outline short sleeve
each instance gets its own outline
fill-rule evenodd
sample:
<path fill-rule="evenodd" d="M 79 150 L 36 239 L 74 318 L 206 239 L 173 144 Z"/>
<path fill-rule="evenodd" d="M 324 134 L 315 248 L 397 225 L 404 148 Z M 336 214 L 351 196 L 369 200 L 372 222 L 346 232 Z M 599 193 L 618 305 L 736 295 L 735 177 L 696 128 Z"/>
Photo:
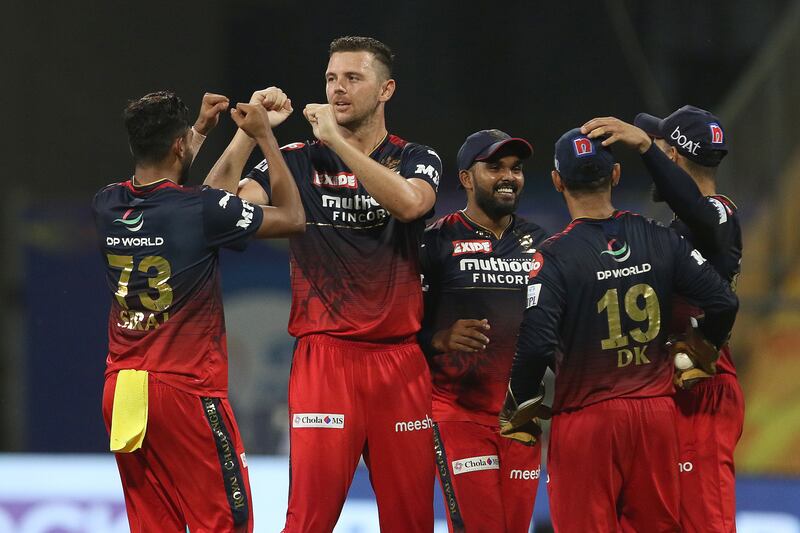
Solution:
<path fill-rule="evenodd" d="M 257 182 L 263 188 L 266 193 L 268 198 L 272 198 L 268 163 L 266 159 L 264 159 L 247 173 L 245 177 Z"/>
<path fill-rule="evenodd" d="M 306 143 L 298 142 L 294 142 L 281 147 L 281 152 L 296 182 L 303 180 L 309 170 L 308 152 L 309 148 Z M 263 188 L 266 193 L 268 198 L 272 199 L 271 185 L 268 160 L 264 159 L 250 170 L 245 177 L 257 182 Z"/>
<path fill-rule="evenodd" d="M 400 170 L 400 174 L 407 179 L 414 178 L 421 179 L 429 183 L 435 192 L 437 192 L 442 171 L 442 166 L 441 159 L 435 151 L 427 146 L 414 144 L 407 145 L 404 151 Z"/>
<path fill-rule="evenodd" d="M 263 218 L 263 212 L 261 208 L 253 205 L 237 196 L 222 190 L 211 188 L 205 188 L 201 190 L 204 234 L 208 245 L 215 248 L 220 247 L 244 248 L 245 242 L 260 228 Z"/>

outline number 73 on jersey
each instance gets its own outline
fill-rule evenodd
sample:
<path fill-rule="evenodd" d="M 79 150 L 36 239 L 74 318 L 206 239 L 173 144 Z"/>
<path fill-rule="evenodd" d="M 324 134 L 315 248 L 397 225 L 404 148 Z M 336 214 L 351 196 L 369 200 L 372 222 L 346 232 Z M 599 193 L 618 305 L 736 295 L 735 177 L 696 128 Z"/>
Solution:
<path fill-rule="evenodd" d="M 136 268 L 134 256 L 107 254 L 108 265 L 115 269 L 120 269 L 120 275 L 115 293 L 115 297 L 122 308 L 120 312 L 118 326 L 126 329 L 144 331 L 155 329 L 164 324 L 169 318 L 168 310 L 173 300 L 173 291 L 171 286 L 167 283 L 171 275 L 171 268 L 169 263 L 165 258 L 158 256 L 148 256 L 143 258 Z M 135 266 L 138 274 L 145 276 L 148 282 L 148 288 L 137 293 L 140 304 L 139 309 L 131 309 L 128 303 L 129 289 Z"/>

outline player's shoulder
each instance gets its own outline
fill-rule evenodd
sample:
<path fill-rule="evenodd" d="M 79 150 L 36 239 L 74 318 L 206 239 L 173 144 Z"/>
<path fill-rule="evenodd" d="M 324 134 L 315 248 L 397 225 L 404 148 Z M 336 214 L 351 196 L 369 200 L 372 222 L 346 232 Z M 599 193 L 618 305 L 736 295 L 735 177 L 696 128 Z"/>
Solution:
<path fill-rule="evenodd" d="M 577 229 L 584 225 L 584 220 L 580 219 L 576 219 L 571 222 L 562 230 L 548 237 L 539 247 L 540 250 L 554 254 L 556 249 L 562 249 L 570 245 L 573 238 L 579 230 Z"/>
<path fill-rule="evenodd" d="M 719 218 L 719 222 L 721 225 L 737 215 L 738 208 L 734 202 L 731 199 L 724 195 L 718 194 L 706 196 L 707 201 L 716 209 Z"/>
<path fill-rule="evenodd" d="M 535 239 L 543 241 L 549 238 L 549 233 L 539 225 L 521 216 L 516 216 L 514 228 L 515 233 L 523 233 L 530 234 Z"/>
<path fill-rule="evenodd" d="M 120 190 L 120 188 L 124 186 L 125 180 L 122 181 L 109 183 L 100 188 L 95 194 L 95 198 L 99 197 L 103 195 L 112 193 L 116 191 Z"/>
<path fill-rule="evenodd" d="M 454 235 L 458 233 L 460 228 L 464 227 L 460 212 L 454 212 L 441 217 L 427 225 L 424 234 L 430 238 L 435 238 Z"/>
<path fill-rule="evenodd" d="M 415 156 L 429 156 L 435 158 L 441 162 L 441 159 L 437 152 L 430 146 L 423 144 L 414 142 L 410 142 L 396 135 L 389 134 L 388 139 L 388 144 L 401 150 L 401 156 L 404 158 Z"/>

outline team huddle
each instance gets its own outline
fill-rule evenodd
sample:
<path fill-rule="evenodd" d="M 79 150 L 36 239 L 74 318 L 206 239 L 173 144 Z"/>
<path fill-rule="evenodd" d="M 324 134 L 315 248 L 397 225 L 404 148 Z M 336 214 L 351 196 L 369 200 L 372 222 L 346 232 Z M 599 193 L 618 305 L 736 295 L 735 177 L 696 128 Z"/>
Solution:
<path fill-rule="evenodd" d="M 434 478 L 441 484 L 450 532 L 528 532 L 541 471 L 541 419 L 552 419 L 548 445 L 547 484 L 553 527 L 561 532 L 735 532 L 734 449 L 742 431 L 744 404 L 727 341 L 739 306 L 734 290 L 741 259 L 741 232 L 735 203 L 716 192 L 715 171 L 728 150 L 720 119 L 701 109 L 686 105 L 663 119 L 640 113 L 631 124 L 612 117 L 596 118 L 563 134 L 556 143 L 552 184 L 563 196 L 573 222 L 555 235 L 515 214 L 525 182 L 522 163 L 533 155 L 531 143 L 492 128 L 468 135 L 457 155 L 459 186 L 466 194 L 466 208 L 431 221 L 443 165 L 435 150 L 388 133 L 383 110 L 395 91 L 392 51 L 369 37 L 341 37 L 332 42 L 325 76 L 327 104 L 306 104 L 303 113 L 314 139 L 280 146 L 273 131 L 293 113 L 292 101 L 277 87 L 256 91 L 249 102 L 231 107 L 226 96 L 207 93 L 192 127 L 187 106 L 173 92 L 154 92 L 128 104 L 123 115 L 136 170 L 130 179 L 103 187 L 93 199 L 95 221 L 112 299 L 103 412 L 120 473 L 131 532 L 253 531 L 254 517 L 245 450 L 228 398 L 227 351 L 217 252 L 223 247 L 242 249 L 250 238 L 289 238 L 292 300 L 288 329 L 296 339 L 289 381 L 290 488 L 284 533 L 331 532 L 335 526 L 360 459 L 365 461 L 376 496 L 381 532 L 433 532 Z M 676 215 L 670 227 L 613 206 L 611 193 L 621 176 L 611 145 L 638 151 L 652 179 L 654 199 L 666 202 Z M 186 185 L 190 166 L 205 138 L 227 110 L 239 129 L 200 187 Z M 549 367 L 555 375 L 552 406 L 545 405 L 544 374 Z M 250 170 L 244 166 L 257 145 L 265 159 Z"/>

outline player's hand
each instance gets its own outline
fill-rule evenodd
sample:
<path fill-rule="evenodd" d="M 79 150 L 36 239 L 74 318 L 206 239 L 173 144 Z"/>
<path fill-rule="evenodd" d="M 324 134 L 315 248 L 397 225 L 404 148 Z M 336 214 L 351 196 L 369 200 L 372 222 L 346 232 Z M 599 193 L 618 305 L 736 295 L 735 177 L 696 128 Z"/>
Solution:
<path fill-rule="evenodd" d="M 285 93 L 279 88 L 273 86 L 254 92 L 251 97 L 250 104 L 260 104 L 268 111 L 269 123 L 273 129 L 285 121 L 293 112 L 291 101 Z"/>
<path fill-rule="evenodd" d="M 431 341 L 432 346 L 439 352 L 449 352 L 453 351 L 472 352 L 484 350 L 489 342 L 489 338 L 485 334 L 490 328 L 488 320 L 460 319 L 453 323 L 451 327 L 436 332 Z"/>
<path fill-rule="evenodd" d="M 685 335 L 670 338 L 666 345 L 675 367 L 674 384 L 679 388 L 686 390 L 690 389 L 700 381 L 711 377 L 716 374 L 716 364 L 719 354 L 717 348 L 704 338 L 697 328 L 690 325 Z"/>
<path fill-rule="evenodd" d="M 540 419 L 549 419 L 552 415 L 550 407 L 543 404 L 545 393 L 544 383 L 542 382 L 539 388 L 539 394 L 535 397 L 520 403 L 515 399 L 509 384 L 503 407 L 499 413 L 500 433 L 504 437 L 512 439 L 529 446 L 535 445 L 542 433 L 541 427 L 539 423 Z"/>
<path fill-rule="evenodd" d="M 194 126 L 195 131 L 205 136 L 218 124 L 220 114 L 229 108 L 229 100 L 226 96 L 210 93 L 205 93 L 202 100 L 201 108 Z"/>
<path fill-rule="evenodd" d="M 592 139 L 599 137 L 608 136 L 600 143 L 604 146 L 609 146 L 617 142 L 620 142 L 643 153 L 650 148 L 652 141 L 648 134 L 639 128 L 633 125 L 614 117 L 593 118 L 581 127 L 581 133 Z"/>
<path fill-rule="evenodd" d="M 271 133 L 271 129 L 269 125 L 268 111 L 261 104 L 247 104 L 239 103 L 231 111 L 232 118 L 239 128 L 243 130 L 247 135 L 255 139 L 260 139 L 266 137 Z"/>
<path fill-rule="evenodd" d="M 341 139 L 341 133 L 331 104 L 307 104 L 303 112 L 307 121 L 311 124 L 315 137 L 327 145 L 331 145 L 336 141 Z"/>

